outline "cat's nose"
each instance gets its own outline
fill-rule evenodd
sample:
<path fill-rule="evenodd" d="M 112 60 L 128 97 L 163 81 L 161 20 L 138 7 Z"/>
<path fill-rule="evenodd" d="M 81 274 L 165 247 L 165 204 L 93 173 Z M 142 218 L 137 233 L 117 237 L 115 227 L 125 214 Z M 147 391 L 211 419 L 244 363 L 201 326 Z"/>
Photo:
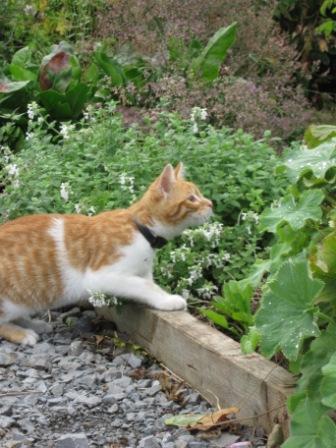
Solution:
<path fill-rule="evenodd" d="M 206 200 L 206 204 L 211 208 L 213 208 L 213 204 L 211 200 L 207 199 Z"/>

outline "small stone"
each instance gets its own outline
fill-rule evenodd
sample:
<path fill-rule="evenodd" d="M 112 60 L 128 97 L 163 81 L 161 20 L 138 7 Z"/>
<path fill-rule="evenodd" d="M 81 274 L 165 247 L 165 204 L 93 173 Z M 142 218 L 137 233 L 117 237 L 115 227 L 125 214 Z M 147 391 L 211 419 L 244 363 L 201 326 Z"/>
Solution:
<path fill-rule="evenodd" d="M 83 351 L 83 345 L 81 341 L 73 341 L 70 345 L 68 353 L 73 356 L 79 356 Z"/>
<path fill-rule="evenodd" d="M 0 353 L 0 366 L 7 366 L 11 365 L 16 362 L 17 358 L 18 357 L 14 354 Z"/>
<path fill-rule="evenodd" d="M 64 389 L 64 384 L 60 383 L 56 383 L 51 386 L 49 390 L 51 394 L 57 397 L 63 395 Z"/>
<path fill-rule="evenodd" d="M 111 384 L 114 384 L 122 388 L 126 388 L 128 386 L 132 383 L 132 379 L 131 378 L 127 376 L 123 376 L 123 377 L 116 379 L 111 382 Z"/>
<path fill-rule="evenodd" d="M 88 407 L 91 408 L 98 406 L 102 401 L 102 398 L 98 397 L 94 395 L 86 395 L 73 391 L 69 391 L 71 392 L 66 393 L 66 396 L 71 399 L 78 403 L 83 404 Z"/>
<path fill-rule="evenodd" d="M 33 355 L 28 358 L 25 358 L 19 363 L 26 367 L 30 367 L 36 369 L 48 370 L 50 366 L 50 365 L 49 361 L 45 353 L 45 355 Z"/>
<path fill-rule="evenodd" d="M 76 434 L 66 434 L 62 436 L 56 441 L 55 448 L 89 448 L 88 440 L 85 434 L 83 433 L 78 433 Z"/>
<path fill-rule="evenodd" d="M 14 419 L 10 417 L 4 416 L 0 416 L 0 428 L 2 428 L 2 429 L 11 427 L 14 423 Z"/>
<path fill-rule="evenodd" d="M 161 386 L 159 382 L 160 381 L 154 381 L 152 385 L 146 392 L 148 395 L 153 396 L 156 394 L 160 391 L 161 391 Z"/>
<path fill-rule="evenodd" d="M 138 447 L 141 448 L 161 448 L 161 444 L 159 440 L 159 439 L 154 436 L 150 435 L 140 440 Z"/>
<path fill-rule="evenodd" d="M 117 404 L 116 403 L 114 404 L 110 407 L 107 410 L 108 413 L 113 414 L 117 412 L 119 408 Z"/>
<path fill-rule="evenodd" d="M 142 365 L 143 359 L 139 357 L 132 353 L 131 353 L 127 359 L 127 363 L 134 369 L 138 368 Z"/>

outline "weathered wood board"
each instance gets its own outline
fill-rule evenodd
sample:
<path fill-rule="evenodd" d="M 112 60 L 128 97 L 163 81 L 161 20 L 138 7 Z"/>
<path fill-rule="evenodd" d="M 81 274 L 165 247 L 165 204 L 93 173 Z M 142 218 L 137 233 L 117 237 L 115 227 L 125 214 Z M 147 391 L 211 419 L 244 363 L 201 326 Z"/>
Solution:
<path fill-rule="evenodd" d="M 242 423 L 249 426 L 260 425 L 269 433 L 275 422 L 280 422 L 286 435 L 288 431 L 288 418 L 285 405 L 287 397 L 291 391 L 290 386 L 293 382 L 292 376 L 283 368 L 265 359 L 258 354 L 246 355 L 242 354 L 238 343 L 207 324 L 200 321 L 186 312 L 162 312 L 140 307 L 135 305 L 125 305 L 118 311 L 112 308 L 100 308 L 99 314 L 112 321 L 116 324 L 119 330 L 128 334 L 131 340 L 145 348 L 151 354 L 203 395 L 213 405 L 219 403 L 221 407 L 236 406 L 240 408 L 238 416 Z"/>

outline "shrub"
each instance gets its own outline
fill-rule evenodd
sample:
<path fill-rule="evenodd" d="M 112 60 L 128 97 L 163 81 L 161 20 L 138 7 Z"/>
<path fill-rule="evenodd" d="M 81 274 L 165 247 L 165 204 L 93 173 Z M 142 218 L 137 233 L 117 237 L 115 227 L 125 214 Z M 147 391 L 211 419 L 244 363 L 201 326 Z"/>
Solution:
<path fill-rule="evenodd" d="M 30 121 L 24 147 L 16 156 L 6 151 L 1 181 L 4 186 L 0 206 L 0 215 L 2 220 L 28 213 L 53 212 L 80 213 L 97 213 L 106 209 L 125 207 L 143 192 L 168 161 L 175 164 L 182 159 L 191 179 L 198 184 L 206 196 L 213 200 L 216 213 L 215 222 L 200 229 L 191 230 L 160 252 L 156 275 L 162 285 L 181 292 L 187 288 L 195 298 L 207 300 L 213 296 L 224 281 L 231 278 L 240 278 L 252 262 L 256 253 L 262 251 L 264 243 L 257 236 L 255 230 L 255 218 L 282 190 L 283 182 L 273 177 L 272 172 L 277 158 L 267 140 L 254 141 L 251 135 L 226 129 L 216 130 L 210 126 L 198 124 L 198 133 L 194 134 L 196 122 L 184 121 L 172 114 L 162 114 L 156 124 L 146 133 L 134 127 L 126 129 L 122 126 L 120 117 L 114 113 L 110 108 L 87 113 L 77 125 L 62 124 L 58 143 L 41 127 L 43 119 L 37 111 Z"/>
<path fill-rule="evenodd" d="M 259 345 L 261 353 L 270 358 L 280 351 L 289 362 L 289 367 L 298 377 L 297 389 L 289 399 L 288 406 L 291 416 L 291 435 L 282 447 L 297 448 L 308 446 L 333 447 L 336 435 L 336 427 L 334 415 L 336 409 L 335 392 L 335 363 L 336 357 L 334 341 L 336 326 L 335 290 L 336 262 L 336 223 L 335 200 L 336 176 L 336 126 L 313 126 L 306 132 L 306 145 L 289 149 L 285 154 L 276 171 L 280 175 L 286 173 L 289 185 L 286 194 L 260 215 L 260 230 L 274 235 L 268 259 L 260 260 L 252 276 L 238 283 L 242 287 L 250 286 L 251 293 L 256 286 L 260 287 L 263 278 L 268 277 L 262 284 L 260 306 L 255 317 L 255 326 L 241 343 L 248 352 Z"/>

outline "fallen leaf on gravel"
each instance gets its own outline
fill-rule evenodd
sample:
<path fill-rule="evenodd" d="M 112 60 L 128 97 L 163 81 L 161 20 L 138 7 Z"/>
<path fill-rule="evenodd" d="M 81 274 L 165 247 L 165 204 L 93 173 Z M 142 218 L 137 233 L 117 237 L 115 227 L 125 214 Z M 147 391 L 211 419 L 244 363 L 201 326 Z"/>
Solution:
<path fill-rule="evenodd" d="M 228 408 L 222 409 L 208 414 L 182 414 L 166 419 L 165 422 L 166 425 L 172 425 L 185 427 L 186 429 L 193 430 L 207 431 L 214 428 L 222 423 L 227 420 L 228 415 L 238 413 L 239 409 L 236 407 L 232 407 Z"/>
<path fill-rule="evenodd" d="M 157 376 L 158 381 L 159 380 L 161 387 L 165 394 L 168 399 L 177 402 L 182 402 L 184 397 L 183 396 L 184 390 L 185 392 L 185 387 L 183 383 L 179 383 L 175 380 L 169 375 L 165 372 L 162 372 L 161 374 Z"/>
<path fill-rule="evenodd" d="M 98 346 L 104 341 L 105 337 L 106 336 L 100 335 L 95 335 L 95 340 L 96 346 Z"/>

